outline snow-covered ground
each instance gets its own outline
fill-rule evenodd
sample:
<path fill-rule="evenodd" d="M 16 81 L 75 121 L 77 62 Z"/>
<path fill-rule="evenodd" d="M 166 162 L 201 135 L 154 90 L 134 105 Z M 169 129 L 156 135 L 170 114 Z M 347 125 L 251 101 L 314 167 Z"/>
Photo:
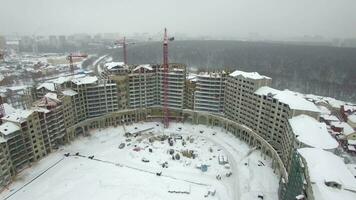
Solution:
<path fill-rule="evenodd" d="M 256 199 L 258 195 L 263 195 L 265 199 L 277 200 L 278 178 L 271 168 L 271 161 L 269 157 L 265 160 L 259 151 L 251 149 L 245 144 L 220 128 L 178 123 L 171 123 L 169 129 L 163 129 L 162 124 L 155 122 L 143 122 L 126 126 L 127 132 L 134 133 L 138 131 L 153 128 L 137 136 L 124 137 L 124 127 L 114 127 L 98 130 L 92 130 L 88 136 L 78 138 L 70 144 L 49 155 L 31 167 L 19 174 L 14 182 L 4 191 L 0 195 L 1 199 L 26 200 L 58 200 L 62 199 L 71 200 L 83 199 L 87 200 L 94 199 L 116 200 L 157 199 L 191 200 L 204 199 L 241 199 L 245 200 Z M 174 134 L 182 135 L 182 139 L 177 138 L 171 147 L 167 140 L 159 141 L 156 136 L 164 134 L 170 136 Z M 185 157 L 180 153 L 184 150 L 192 150 L 198 156 L 194 159 Z M 218 156 L 225 156 L 228 160 L 230 167 L 218 164 Z M 170 148 L 180 155 L 180 160 L 174 160 L 168 152 Z M 202 164 L 208 166 L 207 171 L 203 172 L 196 167 Z M 217 191 L 214 196 L 203 197 L 210 191 Z M 168 162 L 168 168 L 161 168 L 164 162 Z M 118 148 L 121 143 L 126 143 L 123 149 Z M 190 193 L 170 193 L 169 191 L 185 192 Z M 233 172 L 229 178 L 225 175 L 229 172 Z M 68 152 L 72 155 L 68 157 L 63 156 Z M 217 180 L 216 175 L 221 175 L 221 180 Z M 79 152 L 80 156 L 75 156 L 75 152 Z M 143 158 L 150 162 L 142 162 Z M 162 172 L 161 177 L 156 174 Z M 149 138 L 156 140 L 150 142 Z M 87 158 L 94 155 L 93 159 Z"/>

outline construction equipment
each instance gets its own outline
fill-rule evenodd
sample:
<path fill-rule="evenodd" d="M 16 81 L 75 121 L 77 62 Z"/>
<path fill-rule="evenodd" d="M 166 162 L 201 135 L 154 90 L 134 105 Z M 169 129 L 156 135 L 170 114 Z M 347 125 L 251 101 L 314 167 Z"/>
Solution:
<path fill-rule="evenodd" d="M 3 103 L 4 103 L 1 94 L 0 96 L 0 124 L 2 124 L 2 122 L 1 118 L 5 116 L 5 111 Z"/>
<path fill-rule="evenodd" d="M 0 61 L 3 61 L 5 56 L 5 55 L 4 51 L 0 49 Z"/>
<path fill-rule="evenodd" d="M 169 70 L 168 57 L 168 39 L 167 30 L 165 27 L 164 31 L 163 46 L 163 80 L 164 98 L 163 110 L 164 118 L 164 127 L 167 128 L 168 128 L 169 124 L 169 119 L 168 100 L 168 74 Z"/>
<path fill-rule="evenodd" d="M 71 74 L 74 75 L 74 69 L 73 58 L 86 58 L 89 56 L 86 54 L 76 54 L 70 53 L 67 57 L 68 62 L 69 60 Z"/>
<path fill-rule="evenodd" d="M 126 37 L 123 37 L 123 39 L 115 41 L 115 45 L 121 45 L 123 49 L 123 55 L 124 63 L 126 66 L 127 62 L 127 53 L 126 48 L 128 43 L 126 43 Z"/>
<path fill-rule="evenodd" d="M 89 56 L 86 54 L 79 54 L 81 53 L 75 54 L 71 53 L 71 54 L 67 56 L 67 60 L 69 61 L 71 73 L 74 74 L 74 67 L 73 58 L 86 58 Z"/>

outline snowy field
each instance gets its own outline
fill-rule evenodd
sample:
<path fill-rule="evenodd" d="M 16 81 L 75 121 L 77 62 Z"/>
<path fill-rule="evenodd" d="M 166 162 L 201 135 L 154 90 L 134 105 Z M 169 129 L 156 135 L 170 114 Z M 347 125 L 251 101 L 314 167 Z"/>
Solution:
<path fill-rule="evenodd" d="M 23 200 L 76 200 L 80 199 L 87 200 L 101 199 L 110 200 L 140 200 L 144 199 L 163 200 L 169 199 L 176 200 L 221 199 L 221 200 L 236 199 L 246 200 L 258 199 L 258 195 L 263 195 L 265 200 L 277 200 L 278 178 L 271 168 L 271 162 L 269 158 L 265 159 L 258 150 L 251 149 L 244 143 L 240 141 L 220 128 L 178 123 L 171 123 L 169 129 L 163 129 L 162 124 L 154 122 L 144 122 L 126 126 L 126 131 L 131 133 L 135 136 L 124 136 L 124 127 L 114 127 L 98 130 L 92 130 L 89 136 L 81 137 L 48 156 L 19 174 L 14 182 L 0 194 L 0 199 Z M 168 139 L 163 140 L 163 135 L 172 137 L 172 144 L 169 144 Z M 207 171 L 200 170 L 201 166 L 207 166 Z M 219 160 L 229 162 L 224 166 Z M 68 157 L 64 156 L 65 153 L 71 153 Z M 217 180 L 217 176 L 221 176 L 221 180 Z M 178 153 L 179 159 L 174 158 Z M 94 156 L 91 160 L 88 156 Z M 226 175 L 232 172 L 231 176 Z M 161 166 L 166 163 L 166 167 Z M 75 155 L 78 151 L 79 155 Z"/>

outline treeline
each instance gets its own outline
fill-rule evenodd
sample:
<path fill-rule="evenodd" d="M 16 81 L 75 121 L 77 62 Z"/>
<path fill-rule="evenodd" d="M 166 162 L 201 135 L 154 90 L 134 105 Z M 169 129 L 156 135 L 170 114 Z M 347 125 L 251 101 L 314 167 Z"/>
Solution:
<path fill-rule="evenodd" d="M 226 41 L 173 41 L 169 47 L 169 56 L 170 62 L 186 63 L 190 68 L 210 70 L 217 68 L 238 69 L 246 71 L 255 71 L 273 78 L 273 86 L 280 89 L 287 88 L 296 91 L 334 97 L 339 99 L 356 102 L 356 48 L 342 48 L 326 46 L 313 46 L 260 42 Z M 128 57 L 129 63 L 135 64 L 148 63 L 162 63 L 162 45 L 158 42 L 145 43 L 128 46 Z M 115 59 L 121 59 L 121 48 L 111 52 Z"/>

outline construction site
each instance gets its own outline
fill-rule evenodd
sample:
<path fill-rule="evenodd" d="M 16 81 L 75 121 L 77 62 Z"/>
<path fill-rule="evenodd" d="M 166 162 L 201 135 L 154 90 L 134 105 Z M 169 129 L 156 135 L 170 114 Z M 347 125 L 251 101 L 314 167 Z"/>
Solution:
<path fill-rule="evenodd" d="M 94 70 L 89 73 L 82 72 L 76 59 L 87 59 L 90 55 L 83 53 L 71 53 L 65 56 L 69 70 L 59 76 L 46 79 L 22 90 L 22 109 L 10 106 L 7 95 L 0 95 L 0 178 L 1 198 L 5 200 L 36 199 L 122 199 L 227 199 L 235 200 L 314 199 L 307 197 L 318 196 L 308 174 L 307 159 L 311 148 L 322 147 L 322 153 L 337 152 L 338 144 L 319 120 L 325 110 L 333 110 L 334 103 L 338 102 L 342 108 L 355 106 L 335 99 L 306 95 L 288 90 L 278 90 L 271 87 L 273 78 L 254 72 L 219 70 L 191 73 L 185 64 L 169 62 L 169 44 L 175 40 L 164 28 L 162 47 L 162 63 L 150 64 L 128 64 L 127 51 L 129 43 L 125 37 L 114 42 L 122 49 L 122 61 L 114 60 L 108 55 L 99 56 L 93 63 Z M 335 191 L 331 179 L 327 186 L 323 183 L 317 186 L 330 193 L 344 196 L 351 200 L 355 195 L 354 179 L 339 183 L 344 190 Z M 303 137 L 308 130 L 299 127 L 299 123 L 310 123 L 319 128 L 314 138 Z M 347 168 L 343 162 L 342 171 Z"/>

